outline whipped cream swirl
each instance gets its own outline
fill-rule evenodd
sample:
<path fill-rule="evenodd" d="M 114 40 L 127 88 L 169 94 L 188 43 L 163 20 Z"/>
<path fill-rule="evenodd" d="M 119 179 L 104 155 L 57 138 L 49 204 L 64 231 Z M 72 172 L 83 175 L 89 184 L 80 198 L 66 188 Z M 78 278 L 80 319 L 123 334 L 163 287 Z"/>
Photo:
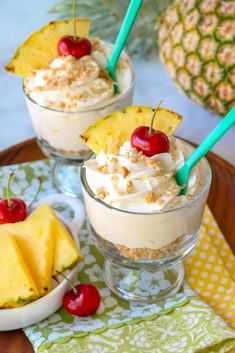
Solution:
<path fill-rule="evenodd" d="M 34 76 L 26 78 L 24 81 L 25 91 L 34 101 L 43 106 L 59 110 L 70 111 L 76 111 L 85 110 L 89 107 L 96 108 L 103 106 L 114 98 L 114 85 L 106 70 L 107 60 L 110 53 L 111 49 L 98 39 L 96 38 L 91 40 L 92 44 L 92 53 L 79 59 L 72 56 L 59 57 L 53 60 L 48 68 L 34 71 Z M 131 71 L 126 59 L 121 57 L 118 67 L 118 77 L 127 79 L 126 86 L 131 84 Z M 121 93 L 127 88 L 121 84 L 120 89 Z"/>
<path fill-rule="evenodd" d="M 188 188 L 188 194 L 185 196 L 179 196 L 180 188 L 177 184 L 175 178 L 176 170 L 183 165 L 187 152 L 183 150 L 183 146 L 175 137 L 170 137 L 170 149 L 169 153 L 158 154 L 151 157 L 147 157 L 132 148 L 130 142 L 125 142 L 118 155 L 106 154 L 102 151 L 97 155 L 96 159 L 92 159 L 86 162 L 86 176 L 88 184 L 92 191 L 101 199 L 106 203 L 116 208 L 133 212 L 149 213 L 162 212 L 185 203 L 192 198 L 197 187 L 198 177 L 196 168 L 191 172 Z"/>

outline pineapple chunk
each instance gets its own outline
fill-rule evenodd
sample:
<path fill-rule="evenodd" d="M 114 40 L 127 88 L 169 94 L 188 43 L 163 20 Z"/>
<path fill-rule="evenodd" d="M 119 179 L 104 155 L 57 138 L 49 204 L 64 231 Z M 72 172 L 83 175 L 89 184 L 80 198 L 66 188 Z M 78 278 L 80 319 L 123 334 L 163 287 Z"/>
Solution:
<path fill-rule="evenodd" d="M 8 71 L 14 74 L 24 76 L 32 76 L 34 70 L 37 69 L 47 68 L 51 61 L 58 56 L 57 51 L 57 43 L 60 38 L 65 35 L 74 35 L 73 19 L 68 20 L 64 20 L 51 22 L 37 31 L 36 31 L 24 42 L 20 45 L 13 57 L 5 68 Z M 78 37 L 87 37 L 89 34 L 90 21 L 85 19 L 76 19 L 76 29 Z"/>
<path fill-rule="evenodd" d="M 38 288 L 39 295 L 42 296 L 51 290 L 51 280 L 54 257 L 54 227 L 52 223 L 48 221 L 38 219 L 40 220 L 34 220 L 19 222 L 18 223 L 1 225 L 0 230 L 0 237 L 4 237 L 6 233 L 11 234 L 21 252 L 26 263 Z"/>
<path fill-rule="evenodd" d="M 36 285 L 24 260 L 21 253 L 14 240 L 9 234 L 5 234 L 0 237 L 0 249 L 1 247 L 0 256 L 0 308 L 8 308 L 20 306 L 25 304 L 39 297 L 38 291 Z"/>
<path fill-rule="evenodd" d="M 51 207 L 47 204 L 42 204 L 29 215 L 28 221 L 40 219 L 41 225 L 45 220 L 49 220 L 53 225 L 55 240 L 55 254 L 53 268 L 53 275 L 58 275 L 57 271 L 62 272 L 67 269 L 71 269 L 83 259 L 80 252 L 69 233 L 65 227 L 59 219 L 56 214 Z"/>
<path fill-rule="evenodd" d="M 108 116 L 98 120 L 95 125 L 89 127 L 80 137 L 83 142 L 94 152 L 97 154 L 103 149 L 107 153 L 118 153 L 120 147 L 125 141 L 129 141 L 132 133 L 137 127 L 143 125 L 150 126 L 153 115 L 153 108 L 142 106 L 130 106 L 121 111 L 115 112 Z M 153 128 L 162 131 L 169 136 L 173 134 L 173 133 L 182 121 L 182 117 L 178 114 L 164 108 L 159 108 L 154 123 Z"/>

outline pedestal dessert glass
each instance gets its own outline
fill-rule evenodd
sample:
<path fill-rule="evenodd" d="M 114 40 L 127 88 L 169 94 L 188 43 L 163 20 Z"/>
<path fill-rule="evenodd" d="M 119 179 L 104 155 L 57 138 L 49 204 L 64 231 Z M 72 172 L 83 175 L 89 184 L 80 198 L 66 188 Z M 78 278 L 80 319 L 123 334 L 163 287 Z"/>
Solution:
<path fill-rule="evenodd" d="M 89 221 L 89 229 L 97 247 L 105 257 L 104 270 L 104 278 L 109 288 L 120 297 L 124 299 L 150 303 L 171 296 L 178 292 L 182 285 L 184 278 L 184 269 L 181 261 L 195 246 L 211 182 L 211 169 L 205 157 L 200 163 L 200 173 L 203 181 L 198 192 L 193 199 L 188 200 L 185 204 L 161 213 L 139 213 L 122 210 L 113 207 L 98 199 L 87 183 L 85 166 L 81 167 L 81 179 L 86 208 Z M 157 244 L 160 237 L 167 244 L 159 248 Z M 153 245 L 145 247 L 146 242 Z M 132 245 L 126 246 L 127 243 Z"/>
<path fill-rule="evenodd" d="M 77 196 L 81 194 L 81 190 L 79 181 L 80 167 L 81 163 L 87 158 L 90 153 L 89 148 L 81 141 L 79 137 L 88 127 L 92 125 L 100 118 L 109 115 L 115 111 L 121 110 L 127 106 L 132 104 L 134 84 L 134 73 L 130 62 L 132 73 L 132 81 L 130 87 L 125 92 L 113 97 L 113 100 L 104 106 L 94 109 L 89 109 L 76 112 L 57 110 L 39 105 L 24 91 L 27 105 L 36 134 L 37 142 L 46 156 L 55 160 L 55 164 L 53 170 L 53 179 L 54 183 L 61 192 L 71 196 Z"/>

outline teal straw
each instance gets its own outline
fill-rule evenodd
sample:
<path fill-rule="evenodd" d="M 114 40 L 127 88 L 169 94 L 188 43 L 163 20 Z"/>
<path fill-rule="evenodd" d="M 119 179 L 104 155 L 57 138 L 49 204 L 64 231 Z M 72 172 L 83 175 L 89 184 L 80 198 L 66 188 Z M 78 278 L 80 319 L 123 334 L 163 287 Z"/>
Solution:
<path fill-rule="evenodd" d="M 183 166 L 177 171 L 176 176 L 177 185 L 182 186 L 186 185 L 181 191 L 180 195 L 185 195 L 187 191 L 187 187 L 189 176 L 191 170 L 199 160 L 205 156 L 205 155 L 220 139 L 231 127 L 235 122 L 235 107 L 233 107 L 215 128 L 193 152 L 189 158 L 185 162 Z"/>
<path fill-rule="evenodd" d="M 119 94 L 119 90 L 117 82 L 116 65 L 120 56 L 127 39 L 129 34 L 131 30 L 138 12 L 142 3 L 142 0 L 131 0 L 130 4 L 129 5 L 125 16 L 118 34 L 114 45 L 110 56 L 106 67 L 111 77 L 115 83 L 114 88 L 114 92 Z"/>

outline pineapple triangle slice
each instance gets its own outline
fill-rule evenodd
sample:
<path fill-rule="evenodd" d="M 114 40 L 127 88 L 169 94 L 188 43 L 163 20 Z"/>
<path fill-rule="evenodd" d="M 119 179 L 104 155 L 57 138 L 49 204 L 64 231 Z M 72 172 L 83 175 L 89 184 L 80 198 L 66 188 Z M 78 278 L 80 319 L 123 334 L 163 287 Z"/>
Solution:
<path fill-rule="evenodd" d="M 26 263 L 38 288 L 39 295 L 42 296 L 51 290 L 51 280 L 54 257 L 54 227 L 52 223 L 48 221 L 43 221 L 39 219 L 27 221 L 11 224 L 5 224 L 0 227 L 0 237 L 4 237 L 6 233 L 11 234 L 21 252 Z"/>
<path fill-rule="evenodd" d="M 73 19 L 68 20 L 53 21 L 32 34 L 28 39 L 19 46 L 13 57 L 5 68 L 8 71 L 14 74 L 24 76 L 32 76 L 34 70 L 38 69 L 47 68 L 51 61 L 58 56 L 57 51 L 57 43 L 60 38 L 65 35 L 74 35 Z M 76 18 L 76 26 L 77 36 L 82 37 L 86 37 L 89 35 L 90 21 L 86 19 L 82 19 Z"/>
<path fill-rule="evenodd" d="M 152 108 L 144 106 L 130 106 L 121 111 L 117 111 L 106 117 L 99 119 L 96 124 L 89 127 L 80 137 L 83 142 L 94 152 L 97 154 L 102 150 L 106 153 L 112 153 L 117 154 L 119 150 L 120 146 L 122 146 L 124 142 L 129 141 L 132 133 L 137 127 L 142 125 L 146 126 L 150 126 L 154 110 Z M 182 117 L 176 113 L 164 108 L 159 108 L 153 126 L 154 129 L 163 131 L 168 136 L 172 135 L 182 121 Z"/>
<path fill-rule="evenodd" d="M 80 251 L 67 230 L 63 224 L 59 219 L 53 209 L 47 204 L 42 204 L 29 215 L 28 220 L 29 221 L 33 220 L 40 219 L 42 224 L 45 220 L 49 220 L 53 225 L 54 234 L 55 240 L 55 254 L 53 266 L 53 276 L 59 275 L 57 271 L 62 272 L 67 269 L 71 269 L 82 260 L 82 256 Z"/>
<path fill-rule="evenodd" d="M 0 308 L 8 308 L 20 306 L 25 304 L 39 297 L 38 291 L 35 283 L 26 264 L 20 251 L 11 235 L 6 233 L 6 234 L 0 236 L 0 249 L 1 247 L 0 256 Z"/>

